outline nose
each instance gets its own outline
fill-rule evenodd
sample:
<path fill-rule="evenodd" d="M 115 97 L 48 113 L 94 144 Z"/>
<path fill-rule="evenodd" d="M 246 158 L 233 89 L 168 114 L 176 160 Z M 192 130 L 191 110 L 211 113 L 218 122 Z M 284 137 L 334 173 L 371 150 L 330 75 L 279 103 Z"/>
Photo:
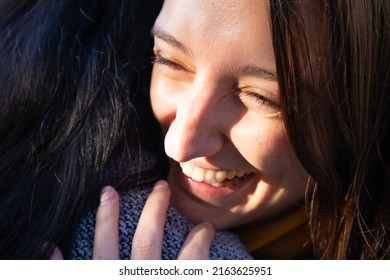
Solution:
<path fill-rule="evenodd" d="M 213 85 L 209 83 L 200 81 L 199 83 L 195 84 L 184 93 L 181 93 L 179 97 L 175 99 L 176 111 L 175 117 L 169 128 L 165 138 L 165 150 L 168 156 L 179 162 L 184 162 L 195 158 L 204 157 L 210 157 L 216 154 L 220 151 L 224 144 L 223 121 L 223 110 L 221 110 L 218 100 L 217 85 Z"/>

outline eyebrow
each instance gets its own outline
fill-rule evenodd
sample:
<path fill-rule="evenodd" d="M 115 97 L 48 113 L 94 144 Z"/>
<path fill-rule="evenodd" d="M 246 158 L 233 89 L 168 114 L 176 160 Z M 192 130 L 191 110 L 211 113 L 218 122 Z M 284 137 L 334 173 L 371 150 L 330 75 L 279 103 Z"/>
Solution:
<path fill-rule="evenodd" d="M 233 68 L 233 72 L 239 73 L 244 75 L 247 76 L 251 76 L 257 78 L 259 78 L 270 81 L 277 81 L 277 75 L 275 70 L 268 69 L 263 67 L 260 67 L 252 65 L 248 65 L 241 67 L 237 68 Z"/>
<path fill-rule="evenodd" d="M 173 47 L 174 47 L 180 50 L 185 53 L 185 54 L 190 55 L 190 51 L 189 50 L 185 45 L 180 42 L 174 37 L 170 35 L 164 31 L 157 27 L 153 27 L 151 31 L 152 35 L 155 36 L 164 41 Z"/>
<path fill-rule="evenodd" d="M 271 70 L 266 68 L 252 65 L 247 65 L 240 68 L 233 67 L 232 72 L 242 74 L 246 76 L 251 76 L 257 78 L 259 78 L 270 81 L 277 81 L 277 75 L 275 70 Z M 155 36 L 164 41 L 171 46 L 180 50 L 186 54 L 190 56 L 190 52 L 188 48 L 174 37 L 159 28 L 154 26 L 151 31 L 152 36 Z"/>

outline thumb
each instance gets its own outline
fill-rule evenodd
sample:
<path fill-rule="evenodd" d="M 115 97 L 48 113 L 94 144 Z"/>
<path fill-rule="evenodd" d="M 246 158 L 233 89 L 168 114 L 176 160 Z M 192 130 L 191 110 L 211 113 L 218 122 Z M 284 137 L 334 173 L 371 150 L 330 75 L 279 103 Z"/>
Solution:
<path fill-rule="evenodd" d="M 64 260 L 62 253 L 58 247 L 55 247 L 55 248 L 52 254 L 49 259 L 52 260 Z"/>

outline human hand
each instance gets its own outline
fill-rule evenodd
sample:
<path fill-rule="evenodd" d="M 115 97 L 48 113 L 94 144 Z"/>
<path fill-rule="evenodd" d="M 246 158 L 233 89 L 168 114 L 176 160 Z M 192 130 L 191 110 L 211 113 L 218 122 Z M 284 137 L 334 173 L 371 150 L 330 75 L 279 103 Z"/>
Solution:
<path fill-rule="evenodd" d="M 148 198 L 142 212 L 132 243 L 131 259 L 160 259 L 161 255 L 163 236 L 166 214 L 169 204 L 170 191 L 165 181 L 160 181 L 155 184 L 154 189 Z M 96 218 L 93 259 L 119 259 L 118 221 L 119 219 L 119 197 L 117 192 L 111 187 L 105 187 L 102 192 L 101 199 Z M 207 259 L 209 255 L 209 249 L 214 236 L 214 230 L 211 225 L 204 223 L 194 227 L 188 235 L 178 255 L 178 259 Z"/>
<path fill-rule="evenodd" d="M 52 260 L 62 260 L 64 259 L 62 253 L 58 247 L 55 247 L 49 259 Z"/>

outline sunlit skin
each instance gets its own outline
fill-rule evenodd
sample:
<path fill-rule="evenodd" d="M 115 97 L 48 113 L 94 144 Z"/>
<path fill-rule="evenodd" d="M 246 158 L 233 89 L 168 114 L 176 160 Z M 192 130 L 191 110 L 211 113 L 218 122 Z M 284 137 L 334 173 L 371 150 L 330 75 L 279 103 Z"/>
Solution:
<path fill-rule="evenodd" d="M 166 0 L 153 28 L 155 60 L 151 88 L 152 108 L 165 134 L 165 150 L 171 161 L 169 184 L 172 194 L 172 203 L 194 223 L 208 221 L 218 229 L 229 228 L 257 221 L 264 221 L 284 213 L 302 204 L 308 177 L 294 155 L 287 138 L 281 116 L 278 87 L 269 21 L 269 9 L 267 1 L 257 0 L 238 1 L 234 0 Z M 231 174 L 233 178 L 217 182 L 219 174 Z M 179 163 L 189 169 L 184 175 Z M 207 171 L 211 178 L 202 180 Z M 188 172 L 195 174 L 188 176 Z"/>

